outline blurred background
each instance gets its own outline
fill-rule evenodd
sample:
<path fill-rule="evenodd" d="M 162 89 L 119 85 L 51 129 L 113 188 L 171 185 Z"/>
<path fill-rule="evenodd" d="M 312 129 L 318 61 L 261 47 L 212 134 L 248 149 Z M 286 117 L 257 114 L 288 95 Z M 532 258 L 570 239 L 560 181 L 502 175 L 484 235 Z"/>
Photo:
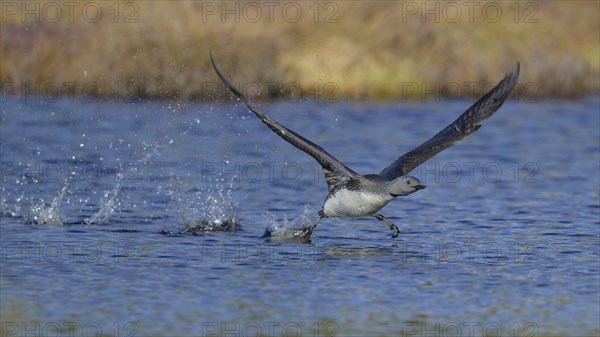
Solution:
<path fill-rule="evenodd" d="M 456 83 L 447 95 L 473 99 L 488 87 L 468 83 L 496 83 L 517 60 L 522 64 L 522 75 L 517 94 L 526 97 L 576 98 L 598 92 L 600 79 L 600 1 L 516 1 L 506 2 L 354 1 L 350 2 L 230 1 L 84 1 L 76 2 L 28 1 L 3 1 L 1 7 L 1 46 L 0 77 L 5 95 L 19 95 L 36 86 L 50 90 L 60 87 L 68 93 L 107 96 L 214 100 L 216 78 L 210 66 L 209 49 L 213 51 L 222 70 L 237 83 L 261 83 L 261 98 L 276 98 L 286 94 L 285 82 L 299 84 L 303 97 L 333 97 L 337 99 L 406 100 L 426 98 L 428 90 L 442 90 L 445 83 Z"/>

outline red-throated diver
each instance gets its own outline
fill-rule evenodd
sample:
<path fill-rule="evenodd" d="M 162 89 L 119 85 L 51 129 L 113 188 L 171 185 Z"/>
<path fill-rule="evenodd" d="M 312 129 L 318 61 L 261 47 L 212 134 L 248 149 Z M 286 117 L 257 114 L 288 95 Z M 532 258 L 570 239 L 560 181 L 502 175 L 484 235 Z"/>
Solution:
<path fill-rule="evenodd" d="M 400 157 L 379 174 L 360 175 L 346 166 L 319 146 L 293 131 L 285 127 L 258 109 L 224 77 L 216 65 L 211 52 L 210 56 L 213 68 L 219 77 L 232 92 L 274 132 L 288 142 L 314 158 L 323 168 L 328 188 L 328 195 L 325 200 L 322 210 L 318 213 L 320 217 L 315 224 L 294 235 L 308 238 L 321 219 L 327 217 L 373 217 L 389 226 L 393 232 L 392 238 L 398 237 L 399 231 L 397 227 L 377 212 L 392 200 L 399 196 L 406 196 L 426 187 L 416 178 L 406 174 L 438 153 L 453 145 L 480 128 L 480 123 L 500 108 L 515 86 L 519 76 L 520 66 L 518 62 L 494 88 L 484 95 L 452 123 L 424 143 Z"/>

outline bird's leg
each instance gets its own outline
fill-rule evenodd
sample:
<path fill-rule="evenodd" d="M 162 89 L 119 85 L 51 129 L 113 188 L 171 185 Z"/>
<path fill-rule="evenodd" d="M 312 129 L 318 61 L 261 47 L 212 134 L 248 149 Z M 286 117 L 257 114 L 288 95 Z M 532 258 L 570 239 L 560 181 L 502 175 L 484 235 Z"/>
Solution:
<path fill-rule="evenodd" d="M 399 230 L 398 227 L 386 219 L 385 218 L 383 215 L 376 213 L 375 213 L 371 215 L 376 218 L 378 220 L 387 224 L 389 228 L 393 231 L 392 238 L 396 238 L 399 234 Z"/>
<path fill-rule="evenodd" d="M 311 226 L 302 230 L 302 231 L 295 235 L 297 237 L 310 238 L 311 235 L 314 229 L 320 221 L 322 219 L 325 217 L 326 217 L 323 212 L 324 211 L 318 211 L 319 219 Z"/>

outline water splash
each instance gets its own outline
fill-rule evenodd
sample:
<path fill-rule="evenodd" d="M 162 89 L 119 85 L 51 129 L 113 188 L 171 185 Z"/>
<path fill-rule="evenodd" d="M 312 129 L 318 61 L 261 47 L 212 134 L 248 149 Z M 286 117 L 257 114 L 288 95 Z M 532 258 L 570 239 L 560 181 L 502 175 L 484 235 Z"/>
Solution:
<path fill-rule="evenodd" d="M 236 216 L 237 210 L 237 204 L 234 200 L 232 194 L 234 189 L 232 180 L 227 187 L 221 183 L 195 191 L 190 194 L 185 194 L 178 198 L 178 211 L 182 222 L 179 227 L 181 233 L 189 232 L 194 233 L 217 231 L 236 231 L 241 229 Z"/>
<path fill-rule="evenodd" d="M 117 198 L 120 190 L 121 185 L 124 175 L 122 172 L 116 172 L 116 183 L 114 187 L 111 191 L 106 191 L 100 201 L 99 211 L 88 218 L 84 220 L 84 223 L 89 225 L 94 224 L 102 224 L 106 222 L 111 216 L 115 214 L 117 210 L 121 205 Z"/>
<path fill-rule="evenodd" d="M 61 214 L 60 211 L 61 206 L 69 186 L 69 181 L 67 178 L 64 185 L 58 195 L 54 197 L 52 202 L 48 205 L 42 200 L 41 202 L 32 206 L 30 213 L 26 220 L 26 222 L 38 225 L 48 225 L 52 226 L 61 225 L 64 223 L 64 219 Z"/>
<path fill-rule="evenodd" d="M 7 199 L 3 197 L 0 197 L 0 217 L 19 217 L 21 216 L 20 207 L 20 202 L 22 198 L 22 196 L 16 199 L 15 203 L 14 208 L 11 208 Z"/>
<path fill-rule="evenodd" d="M 131 171 L 127 169 L 117 171 L 115 174 L 115 184 L 111 191 L 105 191 L 99 202 L 99 210 L 90 217 L 86 219 L 82 222 L 88 225 L 97 224 L 104 224 L 115 214 L 116 214 L 122 205 L 119 196 L 122 185 L 128 174 L 134 173 L 138 173 L 140 167 L 149 166 L 156 157 L 160 157 L 159 149 L 165 145 L 158 141 L 149 143 L 142 142 L 133 154 L 133 163 L 129 167 L 135 170 Z"/>
<path fill-rule="evenodd" d="M 266 214 L 268 224 L 263 235 L 263 238 L 279 239 L 309 239 L 311 232 L 308 231 L 314 223 L 316 223 L 318 216 L 314 210 L 310 205 L 305 205 L 303 213 L 299 217 L 295 218 L 290 221 L 284 213 L 284 219 L 278 220 L 270 213 Z"/>

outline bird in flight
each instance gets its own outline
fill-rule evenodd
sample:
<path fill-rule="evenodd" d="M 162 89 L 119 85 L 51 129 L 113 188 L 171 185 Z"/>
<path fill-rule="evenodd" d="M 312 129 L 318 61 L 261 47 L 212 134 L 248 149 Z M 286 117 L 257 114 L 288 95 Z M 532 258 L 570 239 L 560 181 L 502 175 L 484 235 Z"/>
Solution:
<path fill-rule="evenodd" d="M 520 66 L 517 62 L 499 83 L 477 101 L 452 123 L 416 148 L 402 155 L 378 174 L 360 175 L 345 165 L 318 145 L 282 125 L 257 108 L 227 80 L 217 67 L 211 52 L 210 56 L 212 65 L 217 75 L 235 96 L 245 104 L 262 122 L 283 139 L 314 158 L 323 168 L 328 190 L 322 209 L 318 212 L 319 218 L 313 225 L 295 233 L 296 237 L 309 238 L 317 224 L 324 218 L 333 217 L 373 217 L 387 225 L 392 231 L 392 238 L 396 238 L 399 233 L 398 227 L 377 212 L 398 196 L 405 196 L 425 188 L 417 178 L 407 174 L 438 153 L 454 145 L 467 136 L 479 129 L 482 121 L 488 118 L 498 110 L 515 87 L 519 76 Z"/>

